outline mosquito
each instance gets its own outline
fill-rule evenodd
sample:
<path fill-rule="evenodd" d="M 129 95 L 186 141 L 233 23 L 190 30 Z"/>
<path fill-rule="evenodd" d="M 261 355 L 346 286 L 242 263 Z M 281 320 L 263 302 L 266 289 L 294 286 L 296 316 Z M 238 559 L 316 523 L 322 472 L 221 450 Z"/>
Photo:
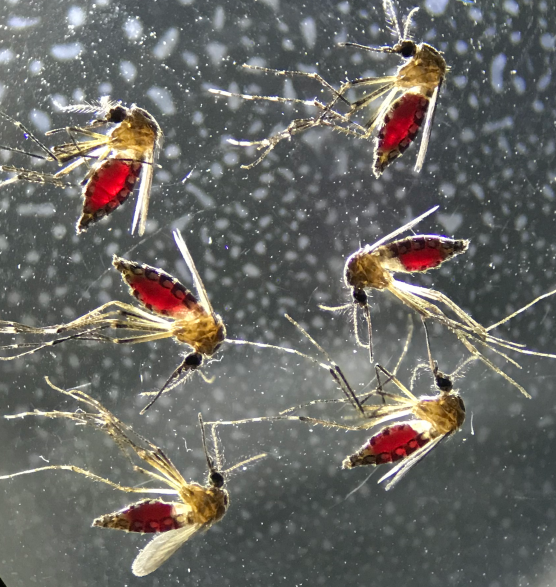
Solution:
<path fill-rule="evenodd" d="M 345 458 L 342 465 L 345 470 L 361 466 L 375 466 L 391 463 L 399 463 L 379 479 L 378 483 L 389 480 L 384 489 L 389 490 L 402 479 L 409 470 L 419 462 L 439 444 L 460 430 L 465 420 L 465 406 L 462 398 L 453 387 L 453 375 L 445 374 L 438 369 L 438 364 L 432 358 L 426 325 L 424 321 L 429 362 L 438 393 L 433 396 L 423 396 L 417 397 L 392 374 L 380 365 L 376 366 L 378 387 L 376 393 L 395 402 L 391 405 L 373 406 L 361 405 L 364 414 L 377 426 L 385 422 L 405 416 L 414 416 L 409 420 L 391 423 L 383 427 L 363 444 L 355 453 Z M 395 384 L 402 394 L 385 393 L 380 378 L 380 372 L 387 377 L 387 381 Z"/>
<path fill-rule="evenodd" d="M 63 179 L 73 170 L 84 164 L 89 168 L 82 182 L 83 209 L 76 228 L 78 234 L 88 229 L 90 225 L 108 215 L 125 202 L 138 183 L 139 191 L 131 231 L 143 235 L 145 231 L 155 160 L 162 141 L 162 130 L 150 113 L 134 104 L 129 108 L 104 96 L 98 103 L 72 105 L 60 108 L 65 112 L 93 114 L 97 117 L 86 126 L 57 129 L 47 132 L 46 137 L 67 130 L 73 141 L 49 148 L 32 134 L 22 123 L 1 112 L 1 116 L 19 128 L 43 151 L 44 155 L 35 155 L 22 150 L 3 147 L 8 150 L 51 161 L 66 166 L 53 174 L 42 173 L 37 171 L 5 165 L 0 167 L 4 171 L 14 173 L 13 177 L 0 183 L 0 187 L 22 180 L 30 182 L 52 184 L 61 187 L 71 186 Z M 112 126 L 107 134 L 96 132 L 97 128 Z M 83 135 L 87 139 L 76 141 L 73 135 Z"/>
<path fill-rule="evenodd" d="M 317 100 L 290 99 L 273 96 L 262 96 L 234 93 L 210 88 L 211 93 L 226 97 L 237 97 L 247 100 L 258 100 L 297 104 L 317 108 L 320 112 L 312 118 L 296 119 L 284 130 L 266 139 L 255 141 L 228 140 L 231 144 L 247 147 L 254 146 L 263 153 L 252 163 L 243 167 L 249 169 L 261 162 L 281 141 L 312 128 L 324 126 L 351 136 L 368 140 L 375 134 L 375 144 L 373 170 L 375 177 L 380 177 L 387 166 L 402 154 L 416 138 L 422 126 L 424 130 L 415 168 L 416 173 L 422 170 L 429 141 L 439 93 L 448 68 L 442 53 L 427 43 L 418 44 L 409 37 L 412 21 L 419 8 L 411 9 L 405 21 L 402 32 L 392 0 L 384 0 L 383 5 L 387 21 L 399 38 L 394 46 L 372 47 L 355 43 L 340 43 L 344 47 L 353 47 L 364 51 L 395 54 L 401 57 L 404 61 L 393 76 L 358 78 L 344 82 L 338 90 L 316 73 L 280 70 L 244 65 L 246 68 L 289 77 L 305 77 L 316 81 L 333 96 L 327 104 Z M 361 124 L 355 120 L 359 113 L 380 98 L 384 99 L 373 115 Z M 366 92 L 355 101 L 350 101 L 346 96 L 351 89 L 366 89 L 377 88 Z M 341 113 L 336 108 L 341 104 L 348 111 Z"/>
<path fill-rule="evenodd" d="M 511 350 L 519 353 L 552 358 L 556 355 L 527 350 L 523 345 L 493 336 L 489 332 L 541 300 L 555 294 L 555 290 L 539 297 L 501 321 L 487 328 L 478 323 L 466 312 L 441 292 L 431 289 L 412 285 L 394 278 L 396 272 L 417 273 L 438 267 L 447 260 L 468 250 L 469 241 L 452 239 L 437 235 L 416 235 L 393 241 L 396 236 L 410 229 L 439 208 L 436 206 L 373 244 L 364 246 L 348 257 L 344 270 L 344 283 L 351 291 L 353 302 L 337 307 L 319 306 L 324 310 L 337 311 L 352 308 L 356 337 L 359 345 L 369 348 L 372 362 L 372 328 L 367 290 L 388 291 L 407 306 L 417 312 L 423 319 L 438 322 L 454 333 L 469 352 L 521 391 L 526 397 L 530 397 L 527 391 L 480 352 L 476 345 L 481 345 L 493 351 L 515 366 L 521 366 L 497 347 Z M 357 308 L 364 310 L 368 328 L 368 344 L 361 342 L 357 330 Z M 437 304 L 442 304 L 456 316 L 456 320 L 447 316 Z"/>
<path fill-rule="evenodd" d="M 199 368 L 219 350 L 226 337 L 226 329 L 221 317 L 214 312 L 203 283 L 181 233 L 177 230 L 173 232 L 175 241 L 192 275 L 196 291 L 196 296 L 171 275 L 157 268 L 127 260 L 114 255 L 113 264 L 129 287 L 130 292 L 142 306 L 141 308 L 118 301 L 111 301 L 67 324 L 44 327 L 32 327 L 14 322 L 0 321 L 0 333 L 25 334 L 71 334 L 43 343 L 25 343 L 1 346 L 4 349 L 27 348 L 23 352 L 7 357 L 0 357 L 0 360 L 12 360 L 51 346 L 75 339 L 90 340 L 120 344 L 134 344 L 171 338 L 192 348 L 155 396 L 142 411 L 143 414 L 164 392 L 169 391 L 181 383 L 192 373 Z M 106 329 L 123 329 L 131 332 L 129 337 L 112 337 L 101 332 Z"/>
<path fill-rule="evenodd" d="M 137 576 L 145 576 L 155 571 L 187 541 L 199 532 L 207 530 L 225 515 L 229 506 L 229 495 L 225 487 L 225 477 L 232 471 L 264 457 L 267 454 L 260 454 L 243 461 L 224 471 L 214 428 L 211 428 L 216 458 L 210 457 L 205 436 L 205 427 L 201 414 L 198 415 L 202 442 L 208 468 L 208 479 L 205 485 L 187 482 L 161 448 L 134 432 L 131 427 L 121 421 L 99 402 L 77 389 L 66 391 L 55 386 L 46 378 L 48 385 L 55 390 L 76 400 L 84 409 L 79 409 L 75 412 L 49 411 L 36 411 L 4 416 L 9 419 L 37 416 L 67 419 L 81 425 L 90 425 L 106 433 L 131 462 L 135 471 L 164 484 L 168 488 L 145 488 L 124 486 L 73 465 L 52 465 L 1 476 L 1 480 L 46 470 L 69 470 L 122 491 L 132 493 L 175 495 L 180 501 L 168 502 L 158 499 L 144 499 L 129 505 L 116 512 L 100 516 L 93 521 L 92 526 L 122 530 L 129 532 L 155 534 L 154 538 L 140 552 L 132 564 L 132 573 Z M 133 463 L 133 455 L 142 460 L 151 470 Z"/>
<path fill-rule="evenodd" d="M 462 398 L 453 388 L 453 379 L 465 364 L 476 357 L 471 357 L 450 376 L 441 372 L 431 355 L 428 333 L 425 327 L 429 364 L 438 393 L 433 396 L 416 396 L 398 380 L 395 374 L 408 348 L 412 335 L 412 324 L 401 356 L 393 372 L 379 365 L 375 366 L 377 383 L 377 388 L 373 391 L 358 395 L 340 368 L 323 348 L 294 320 L 286 315 L 287 319 L 301 331 L 327 360 L 323 363 L 312 357 L 314 362 L 326 367 L 343 395 L 343 399 L 325 400 L 319 399 L 284 410 L 279 415 L 230 421 L 218 421 L 206 423 L 211 426 L 234 425 L 256 422 L 271 422 L 279 420 L 296 421 L 332 428 L 356 431 L 374 428 L 389 421 L 407 417 L 411 419 L 386 425 L 376 433 L 354 454 L 345 458 L 342 464 L 343 469 L 364 465 L 380 465 L 401 461 L 380 479 L 378 483 L 390 479 L 385 488 L 389 490 L 416 464 L 421 460 L 441 442 L 461 429 L 465 419 L 465 408 Z M 326 420 L 305 416 L 292 416 L 291 413 L 315 404 L 349 402 L 358 414 L 357 422 L 353 424 Z M 401 394 L 385 392 L 383 388 L 390 381 L 397 386 Z M 368 399 L 380 397 L 382 404 L 368 405 Z M 386 382 L 381 382 L 381 376 L 387 376 Z M 393 404 L 386 404 L 385 399 L 391 400 Z"/>
<path fill-rule="evenodd" d="M 192 275 L 196 294 L 188 290 L 178 279 L 158 268 L 124 259 L 114 255 L 112 264 L 120 273 L 130 292 L 143 307 L 138 307 L 119 301 L 111 301 L 66 324 L 43 327 L 34 327 L 11 321 L 0 321 L 0 334 L 48 335 L 69 333 L 64 336 L 45 342 L 24 342 L 0 346 L 1 350 L 26 349 L 14 355 L 0 357 L 0 361 L 13 360 L 71 340 L 83 340 L 122 344 L 136 344 L 170 338 L 193 349 L 185 357 L 158 391 L 142 393 L 153 398 L 141 411 L 143 415 L 162 394 L 170 391 L 188 379 L 196 371 L 208 382 L 201 369 L 220 349 L 224 343 L 276 350 L 303 356 L 299 351 L 275 345 L 226 337 L 226 327 L 221 317 L 214 312 L 200 275 L 180 231 L 174 230 L 174 239 Z M 102 332 L 108 329 L 129 331 L 129 336 L 123 337 L 110 336 Z"/>

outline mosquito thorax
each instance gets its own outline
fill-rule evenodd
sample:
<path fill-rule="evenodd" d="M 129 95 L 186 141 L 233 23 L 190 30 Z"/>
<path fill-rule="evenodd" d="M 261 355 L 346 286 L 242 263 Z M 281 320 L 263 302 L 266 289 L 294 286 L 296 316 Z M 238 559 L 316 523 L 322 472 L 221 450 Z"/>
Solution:
<path fill-rule="evenodd" d="M 159 139 L 162 134 L 162 130 L 155 119 L 150 113 L 143 109 L 133 104 L 131 111 L 132 115 L 136 113 L 142 117 L 151 127 L 152 131 L 156 134 Z"/>
<path fill-rule="evenodd" d="M 429 422 L 433 427 L 437 434 L 448 434 L 457 431 L 463 424 L 465 420 L 465 407 L 462 399 L 457 392 L 442 393 L 436 396 L 421 397 L 418 404 L 414 410 L 414 415 L 418 418 Z"/>
<path fill-rule="evenodd" d="M 422 43 L 416 46 L 416 51 L 406 63 L 402 65 L 398 71 L 396 85 L 401 88 L 418 88 L 422 94 L 430 97 L 435 89 L 437 88 L 444 78 L 447 70 L 446 62 L 440 51 L 426 43 Z M 395 47 L 402 46 L 402 42 Z"/>
<path fill-rule="evenodd" d="M 220 316 L 216 314 L 199 315 L 196 321 L 192 323 L 184 324 L 180 321 L 175 321 L 174 335 L 180 342 L 184 342 L 194 348 L 196 353 L 208 357 L 212 356 L 221 346 L 226 337 L 226 328 Z"/>
<path fill-rule="evenodd" d="M 162 137 L 162 132 L 160 127 L 153 117 L 145 110 L 134 105 L 131 109 L 126 109 L 126 114 L 115 128 L 109 133 L 117 148 L 138 159 L 141 159 L 144 151 L 151 150 L 159 143 Z"/>
<path fill-rule="evenodd" d="M 380 257 L 373 251 L 366 247 L 360 249 L 351 255 L 346 262 L 344 273 L 346 286 L 358 289 L 364 289 L 368 288 L 383 289 L 387 288 L 392 282 L 392 276 L 381 264 Z"/>

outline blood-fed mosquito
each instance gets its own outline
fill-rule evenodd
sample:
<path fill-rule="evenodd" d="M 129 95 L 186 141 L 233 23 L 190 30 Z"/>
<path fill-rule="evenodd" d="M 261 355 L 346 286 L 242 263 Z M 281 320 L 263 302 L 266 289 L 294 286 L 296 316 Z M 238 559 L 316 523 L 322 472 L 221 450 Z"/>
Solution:
<path fill-rule="evenodd" d="M 84 164 L 90 168 L 82 181 L 83 209 L 77 224 L 77 234 L 83 232 L 93 223 L 108 215 L 126 201 L 139 182 L 138 197 L 131 229 L 132 235 L 137 228 L 140 236 L 144 233 L 146 222 L 156 155 L 162 141 L 162 131 L 152 115 L 135 104 L 128 108 L 104 96 L 97 104 L 82 104 L 63 107 L 64 112 L 95 114 L 96 118 L 86 126 L 52 130 L 46 133 L 47 136 L 67 130 L 73 141 L 48 148 L 20 123 L 4 113 L 0 115 L 14 124 L 38 145 L 45 155 L 38 156 L 16 149 L 9 150 L 54 161 L 61 165 L 68 164 L 53 175 L 37 171 L 5 165 L 0 167 L 4 171 L 14 173 L 13 177 L 0 183 L 0 187 L 22 180 L 32 182 L 53 184 L 62 187 L 68 187 L 65 177 L 76 168 Z M 96 129 L 105 126 L 111 128 L 106 134 L 98 133 Z M 75 140 L 74 135 L 83 135 L 86 140 Z"/>
<path fill-rule="evenodd" d="M 142 308 L 118 301 L 111 301 L 66 324 L 44 327 L 32 327 L 14 322 L 0 321 L 0 333 L 25 334 L 52 334 L 71 333 L 66 336 L 43 343 L 25 343 L 1 346 L 2 349 L 28 349 L 12 356 L 0 358 L 0 360 L 11 360 L 66 341 L 78 339 L 124 344 L 133 344 L 171 338 L 192 348 L 154 397 L 143 410 L 148 409 L 163 392 L 171 390 L 196 370 L 220 348 L 226 337 L 226 328 L 220 316 L 214 312 L 200 276 L 180 232 L 176 230 L 173 237 L 192 275 L 197 295 L 193 294 L 174 277 L 160 269 L 114 256 L 113 264 L 129 287 L 131 293 L 141 303 Z M 127 337 L 115 337 L 102 333 L 107 329 L 127 330 L 131 334 Z"/>
<path fill-rule="evenodd" d="M 156 570 L 188 540 L 201 531 L 206 531 L 226 514 L 229 504 L 229 495 L 224 487 L 226 474 L 234 470 L 267 455 L 262 454 L 249 458 L 224 472 L 214 430 L 212 436 L 215 446 L 215 460 L 209 455 L 205 435 L 205 426 L 199 413 L 202 443 L 206 458 L 209 473 L 206 485 L 187 482 L 172 462 L 159 447 L 136 433 L 101 404 L 82 391 L 76 389 L 66 391 L 54 386 L 47 378 L 47 382 L 53 389 L 74 399 L 83 407 L 74 412 L 36 410 L 4 417 L 11 419 L 38 416 L 70 420 L 81 425 L 90 425 L 106 433 L 115 443 L 123 454 L 133 462 L 133 456 L 137 457 L 153 470 L 132 464 L 135 471 L 164 484 L 165 488 L 145 488 L 124 486 L 78 467 L 70 465 L 50 465 L 0 477 L 1 480 L 46 470 L 69 470 L 122 491 L 131 493 L 175 495 L 180 501 L 168 502 L 159 499 L 144 499 L 129 505 L 116 512 L 100 516 L 93 521 L 93 526 L 123 530 L 129 532 L 155 534 L 154 538 L 139 552 L 132 565 L 132 572 L 137 576 L 145 576 Z"/>
<path fill-rule="evenodd" d="M 525 354 L 552 358 L 556 355 L 528 350 L 521 344 L 505 340 L 491 335 L 490 331 L 504 323 L 541 300 L 554 294 L 556 290 L 542 295 L 496 324 L 485 328 L 443 293 L 429 288 L 412 285 L 394 278 L 396 272 L 414 273 L 423 272 L 439 266 L 445 261 L 468 250 L 468 241 L 451 239 L 437 235 L 415 235 L 393 242 L 396 236 L 410 229 L 437 209 L 438 205 L 371 245 L 366 245 L 348 257 L 344 270 L 344 283 L 351 291 L 353 302 L 337 307 L 320 306 L 324 309 L 334 311 L 353 307 L 355 327 L 357 323 L 357 308 L 363 309 L 367 320 L 369 336 L 369 346 L 372 360 L 372 334 L 368 290 L 388 291 L 407 306 L 417 312 L 423 319 L 438 322 L 454 333 L 470 353 L 475 356 L 521 391 L 525 396 L 530 397 L 524 388 L 510 377 L 479 351 L 476 344 L 490 349 L 519 368 L 517 363 L 499 349 L 502 348 Z M 441 304 L 455 315 L 456 319 L 451 318 L 444 313 L 437 304 Z M 356 330 L 356 337 L 360 346 L 368 346 L 360 341 Z"/>
<path fill-rule="evenodd" d="M 175 241 L 193 277 L 196 296 L 173 276 L 158 268 L 124 259 L 114 255 L 113 264 L 129 287 L 130 293 L 141 303 L 141 308 L 116 300 L 108 302 L 69 323 L 44 327 L 35 327 L 11 321 L 0 321 L 0 334 L 48 335 L 63 334 L 67 335 L 44 342 L 24 342 L 0 346 L 1 350 L 25 349 L 13 355 L 0 357 L 0 361 L 13 360 L 71 340 L 83 340 L 123 344 L 135 344 L 171 338 L 192 348 L 158 391 L 143 393 L 153 397 L 140 413 L 145 413 L 163 393 L 170 391 L 197 371 L 204 377 L 200 368 L 219 351 L 223 343 L 245 345 L 303 355 L 295 350 L 264 343 L 226 338 L 226 328 L 221 317 L 214 312 L 204 285 L 181 233 L 177 229 L 174 233 Z M 111 336 L 103 332 L 110 329 L 129 332 L 128 336 Z"/>
<path fill-rule="evenodd" d="M 262 96 L 236 93 L 210 88 L 211 93 L 226 97 L 239 97 L 246 100 L 258 100 L 298 104 L 317 108 L 319 112 L 313 118 L 296 119 L 284 130 L 266 139 L 255 141 L 228 140 L 231 144 L 248 147 L 254 146 L 263 153 L 252 163 L 242 167 L 250 168 L 258 164 L 283 140 L 315 127 L 328 127 L 348 135 L 368 140 L 376 133 L 373 170 L 377 179 L 389 164 L 403 153 L 416 138 L 422 125 L 424 129 L 415 169 L 418 173 L 422 169 L 430 137 L 438 96 L 448 68 L 441 52 L 425 42 L 418 44 L 409 38 L 412 20 L 419 8 L 412 9 L 406 19 L 402 31 L 391 0 L 384 0 L 383 4 L 387 22 L 397 34 L 398 40 L 394 46 L 371 47 L 355 43 L 342 43 L 341 46 L 348 46 L 370 52 L 397 54 L 404 60 L 395 75 L 391 76 L 358 78 L 344 82 L 338 90 L 316 73 L 280 70 L 244 65 L 248 68 L 282 76 L 310 78 L 321 84 L 324 90 L 333 94 L 330 101 L 291 99 L 274 96 Z M 355 120 L 361 111 L 383 96 L 383 101 L 370 118 L 362 122 Z M 377 88 L 354 101 L 348 100 L 347 93 L 353 89 L 365 89 L 371 87 Z M 337 111 L 338 106 L 343 106 L 344 112 Z"/>
<path fill-rule="evenodd" d="M 379 479 L 379 483 L 388 479 L 385 489 L 390 489 L 416 464 L 421 460 L 441 442 L 461 429 L 465 419 L 465 406 L 461 397 L 453 388 L 453 376 L 442 373 L 433 359 L 431 353 L 426 325 L 424 321 L 429 362 L 438 392 L 435 396 L 414 396 L 411 391 L 400 382 L 397 377 L 377 364 L 377 394 L 394 402 L 392 405 L 369 406 L 359 403 L 363 414 L 376 426 L 400 417 L 413 416 L 412 419 L 386 425 L 365 442 L 362 447 L 353 454 L 345 458 L 342 465 L 344 469 L 370 465 L 375 466 L 391 463 L 399 463 Z M 387 382 L 395 383 L 402 395 L 384 392 L 380 376 L 381 372 L 387 377 Z"/>
<path fill-rule="evenodd" d="M 398 380 L 395 374 L 408 348 L 412 331 L 411 327 L 403 352 L 393 373 L 378 364 L 376 367 L 377 389 L 358 396 L 339 366 L 333 361 L 325 350 L 296 322 L 287 315 L 288 320 L 297 327 L 326 358 L 327 364 L 311 358 L 316 363 L 327 368 L 344 397 L 340 400 L 316 400 L 284 410 L 280 415 L 229 421 L 218 421 L 206 423 L 214 426 L 243 424 L 257 422 L 273 422 L 278 420 L 299 421 L 314 425 L 354 431 L 370 429 L 393 420 L 410 417 L 411 419 L 384 426 L 355 453 L 345 458 L 342 464 L 343 468 L 352 468 L 363 465 L 378 465 L 400 462 L 378 481 L 390 480 L 386 486 L 387 490 L 394 486 L 407 472 L 441 442 L 461 429 L 465 419 L 465 408 L 462 398 L 453 388 L 453 375 L 447 375 L 441 372 L 432 357 L 427 333 L 428 364 L 433 375 L 438 393 L 432 396 L 416 396 Z M 337 422 L 306 416 L 292 416 L 292 412 L 318 403 L 350 402 L 358 414 L 356 423 Z M 384 391 L 384 386 L 390 382 L 394 383 L 402 393 L 396 394 Z M 369 399 L 379 399 L 381 403 L 369 404 Z M 381 381 L 381 375 L 387 377 L 387 381 Z"/>

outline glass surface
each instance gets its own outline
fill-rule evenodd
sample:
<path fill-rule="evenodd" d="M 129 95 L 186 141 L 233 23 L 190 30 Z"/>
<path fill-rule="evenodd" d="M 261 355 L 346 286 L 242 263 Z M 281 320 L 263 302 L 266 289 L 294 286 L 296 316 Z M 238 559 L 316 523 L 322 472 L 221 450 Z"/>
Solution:
<path fill-rule="evenodd" d="M 61 113 L 55 106 L 97 100 L 104 95 L 146 108 L 159 121 L 165 136 L 155 173 L 147 233 L 141 238 L 129 234 L 135 196 L 105 221 L 76 237 L 74 227 L 81 207 L 80 189 L 19 183 L 0 190 L 1 318 L 37 325 L 64 323 L 112 299 L 131 301 L 111 262 L 113 253 L 167 270 L 190 287 L 192 281 L 172 238 L 172 228 L 181 228 L 215 309 L 225 320 L 229 337 L 292 346 L 313 355 L 319 354 L 284 317 L 285 311 L 302 323 L 342 368 L 357 390 L 374 386 L 367 350 L 356 347 L 349 311 L 335 315 L 319 309 L 318 304 L 338 305 L 351 299 L 341 279 L 345 259 L 363 243 L 372 243 L 438 203 L 441 210 L 418 225 L 417 232 L 471 238 L 470 250 L 432 273 L 399 279 L 441 290 L 486 326 L 556 287 L 554 234 L 555 158 L 553 71 L 556 16 L 553 2 L 425 0 L 415 18 L 414 37 L 443 50 L 450 70 L 441 91 L 425 165 L 420 175 L 413 172 L 419 140 L 376 181 L 371 172 L 373 143 L 319 128 L 283 142 L 256 168 L 241 169 L 256 157 L 254 150 L 231 146 L 225 139 L 262 139 L 315 111 L 276 103 L 215 98 L 208 88 L 272 96 L 329 99 L 317 82 L 244 70 L 243 62 L 284 70 L 316 71 L 337 87 L 343 79 L 394 73 L 401 59 L 337 46 L 345 41 L 377 46 L 393 43 L 380 2 L 215 1 L 89 2 L 5 0 L 0 6 L 0 107 L 42 137 L 47 129 L 86 124 L 90 115 Z M 492 358 L 534 396 L 529 400 L 478 361 L 468 365 L 456 383 L 468 410 L 462 431 L 442 444 L 388 493 L 377 482 L 380 470 L 367 480 L 371 469 L 340 470 L 341 461 L 366 441 L 368 431 L 340 431 L 293 422 L 257 423 L 219 430 L 228 466 L 264 450 L 271 456 L 230 477 L 231 507 L 222 522 L 183 546 L 164 566 L 144 580 L 132 576 L 130 564 L 149 538 L 91 527 L 91 521 L 136 499 L 67 471 L 44 472 L 0 482 L 0 575 L 8 587 L 167 585 L 418 585 L 548 586 L 554 584 L 556 519 L 554 397 L 555 363 L 550 359 L 512 354 L 522 369 Z M 196 420 L 198 411 L 208 420 L 270 415 L 295 404 L 341 396 L 326 371 L 300 358 L 277 351 L 227 345 L 204 370 L 211 384 L 197 375 L 159 400 L 146 417 L 138 414 L 146 399 L 138 393 L 159 388 L 181 359 L 185 347 L 169 340 L 132 346 L 71 342 L 0 366 L 1 414 L 37 409 L 75 410 L 77 406 L 46 386 L 45 375 L 62 388 L 80 386 L 167 453 L 187 479 L 203 482 L 207 473 Z M 145 483 L 102 432 L 59 421 L 32 418 L 0 422 L 1 474 L 49 464 L 74 464 L 127 485 Z M 375 360 L 392 370 L 405 342 L 408 310 L 385 292 L 371 294 Z M 548 299 L 498 330 L 499 335 L 543 352 L 554 352 L 554 300 Z M 466 355 L 461 345 L 445 329 L 431 327 L 432 348 L 442 370 L 452 372 Z M 408 385 L 415 366 L 427 357 L 421 322 L 414 316 L 415 335 L 398 375 Z M 0 122 L 2 144 L 38 152 L 16 127 Z M 1 153 L 3 163 L 56 170 L 22 155 Z M 429 371 L 422 370 L 414 388 L 417 394 L 434 393 Z M 340 419 L 348 407 L 329 406 L 312 414 Z M 83 169 L 70 176 L 78 187 Z M 400 17 L 414 5 L 402 2 Z"/>

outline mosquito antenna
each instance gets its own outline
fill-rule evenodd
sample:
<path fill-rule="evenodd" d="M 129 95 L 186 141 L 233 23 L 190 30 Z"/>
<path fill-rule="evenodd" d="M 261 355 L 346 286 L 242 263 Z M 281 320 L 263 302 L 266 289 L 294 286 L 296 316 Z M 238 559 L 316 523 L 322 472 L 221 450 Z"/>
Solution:
<path fill-rule="evenodd" d="M 215 466 L 218 471 L 221 471 L 223 466 L 223 451 L 221 450 L 221 446 L 218 440 L 216 433 L 216 427 L 212 424 L 210 428 L 211 430 L 211 435 L 214 453 L 215 453 Z"/>
<path fill-rule="evenodd" d="M 399 40 L 408 40 L 412 37 L 410 31 L 413 24 L 413 19 L 415 14 L 419 11 L 419 7 L 416 7 L 411 10 L 406 18 L 404 26 L 403 34 L 403 38 Z"/>
<path fill-rule="evenodd" d="M 403 40 L 401 31 L 395 10 L 393 5 L 392 0 L 383 0 L 383 8 L 385 15 L 386 21 L 389 27 L 391 27 L 394 32 L 397 33 L 398 39 L 399 41 Z"/>
<path fill-rule="evenodd" d="M 389 46 L 373 47 L 351 42 L 343 42 L 338 44 L 339 47 L 353 47 L 362 50 L 372 52 L 394 53 L 393 49 Z"/>
<path fill-rule="evenodd" d="M 339 306 L 327 306 L 322 304 L 318 304 L 319 309 L 326 310 L 324 311 L 338 312 L 352 307 L 352 303 L 350 302 Z"/>
<path fill-rule="evenodd" d="M 268 453 L 261 453 L 259 454 L 244 460 L 236 464 L 222 472 L 223 473 L 227 475 L 231 472 L 248 464 L 254 461 L 258 460 L 267 456 L 269 456 Z"/>
<path fill-rule="evenodd" d="M 198 419 L 201 430 L 202 444 L 205 455 L 207 462 L 208 467 L 210 474 L 216 471 L 213 461 L 209 454 L 206 441 L 205 431 L 203 419 L 201 413 L 198 414 Z"/>
<path fill-rule="evenodd" d="M 430 343 L 430 339 L 427 326 L 424 318 L 421 317 L 425 333 L 425 337 L 430 368 L 435 381 L 436 387 L 441 391 L 446 393 L 453 391 L 453 384 L 451 376 L 439 371 L 438 364 L 433 358 L 432 355 Z"/>
<path fill-rule="evenodd" d="M 373 362 L 373 351 L 372 330 L 372 326 L 370 310 L 368 302 L 364 307 L 364 313 L 367 324 L 368 332 L 369 357 L 371 365 Z"/>

